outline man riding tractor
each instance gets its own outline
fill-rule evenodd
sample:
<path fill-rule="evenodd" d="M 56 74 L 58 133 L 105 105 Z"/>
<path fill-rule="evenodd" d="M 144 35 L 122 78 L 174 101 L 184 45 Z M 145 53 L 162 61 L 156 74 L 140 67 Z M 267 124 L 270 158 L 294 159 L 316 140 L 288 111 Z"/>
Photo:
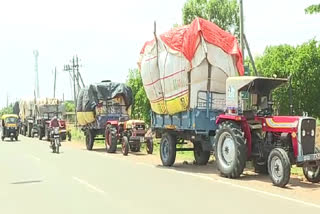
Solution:
<path fill-rule="evenodd" d="M 295 165 L 303 168 L 304 175 L 309 182 L 318 183 L 320 180 L 320 150 L 315 146 L 316 126 L 316 121 L 314 118 L 302 116 L 273 116 L 272 90 L 286 82 L 286 79 L 281 79 L 247 76 L 245 77 L 231 77 L 227 79 L 226 86 L 227 87 L 226 102 L 227 112 L 217 117 L 216 122 L 219 126 L 214 136 L 215 153 L 218 169 L 223 176 L 234 178 L 239 177 L 243 171 L 247 160 L 252 160 L 257 171 L 264 172 L 268 172 L 274 185 L 283 187 L 289 182 L 291 171 L 291 165 Z"/>

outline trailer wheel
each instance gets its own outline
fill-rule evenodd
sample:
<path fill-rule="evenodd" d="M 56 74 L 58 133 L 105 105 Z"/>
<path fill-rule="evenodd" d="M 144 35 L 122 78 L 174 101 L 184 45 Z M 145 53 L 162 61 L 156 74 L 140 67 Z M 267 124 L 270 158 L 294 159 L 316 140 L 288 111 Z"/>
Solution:
<path fill-rule="evenodd" d="M 291 167 L 290 160 L 287 153 L 284 149 L 280 148 L 274 148 L 270 153 L 268 159 L 268 169 L 270 177 L 274 185 L 279 187 L 283 187 L 289 182 L 291 171 Z"/>
<path fill-rule="evenodd" d="M 123 136 L 122 139 L 122 152 L 124 156 L 127 156 L 129 151 L 129 145 L 128 138 L 125 136 Z"/>
<path fill-rule="evenodd" d="M 162 163 L 165 166 L 171 166 L 174 164 L 176 156 L 176 138 L 173 136 L 167 133 L 166 133 L 162 135 L 162 136 L 160 144 L 160 155 Z"/>
<path fill-rule="evenodd" d="M 94 136 L 95 138 L 93 131 L 91 130 L 87 130 L 86 137 L 86 146 L 87 150 L 92 150 L 94 142 Z"/>
<path fill-rule="evenodd" d="M 303 168 L 303 172 L 306 179 L 310 182 L 315 183 L 319 183 L 320 181 L 320 166 L 304 166 Z M 320 153 L 320 149 L 316 147 L 315 148 L 315 153 Z"/>
<path fill-rule="evenodd" d="M 195 142 L 194 145 L 194 153 L 195 163 L 198 165 L 206 165 L 208 163 L 210 156 L 210 151 L 203 151 L 201 146 L 200 142 Z"/>
<path fill-rule="evenodd" d="M 116 152 L 117 146 L 117 142 L 116 138 L 112 132 L 113 131 L 109 128 L 106 128 L 105 137 L 105 142 L 106 150 L 108 153 L 112 153 Z"/>
<path fill-rule="evenodd" d="M 146 141 L 146 146 L 147 154 L 152 154 L 153 152 L 153 140 L 150 139 Z"/>
<path fill-rule="evenodd" d="M 242 131 L 239 125 L 236 124 L 229 121 L 226 121 L 219 125 L 219 127 L 216 131 L 216 134 L 214 138 L 215 146 L 215 157 L 217 161 L 217 165 L 221 175 L 225 177 L 232 178 L 238 178 L 242 173 L 245 167 L 246 161 L 246 150 L 245 139 Z"/>

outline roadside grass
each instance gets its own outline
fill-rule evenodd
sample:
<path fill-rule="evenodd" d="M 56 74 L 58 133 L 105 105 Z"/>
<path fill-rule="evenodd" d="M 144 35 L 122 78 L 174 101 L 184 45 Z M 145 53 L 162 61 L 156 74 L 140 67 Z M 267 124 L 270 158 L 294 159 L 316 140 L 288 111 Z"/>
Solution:
<path fill-rule="evenodd" d="M 293 166 L 292 166 L 291 170 L 291 174 L 294 175 L 300 176 L 304 176 L 303 171 L 301 167 L 296 167 L 295 165 Z"/>
<path fill-rule="evenodd" d="M 72 127 L 71 130 L 71 135 L 73 140 L 82 141 L 85 139 L 84 133 L 78 128 L 74 127 Z"/>

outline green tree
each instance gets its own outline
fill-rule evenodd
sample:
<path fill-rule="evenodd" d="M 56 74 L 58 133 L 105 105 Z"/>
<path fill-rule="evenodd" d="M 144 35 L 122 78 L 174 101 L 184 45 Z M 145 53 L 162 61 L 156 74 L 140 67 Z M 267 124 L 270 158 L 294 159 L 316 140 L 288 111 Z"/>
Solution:
<path fill-rule="evenodd" d="M 138 69 L 131 69 L 133 70 L 129 70 L 129 73 L 127 81 L 128 86 L 131 87 L 133 94 L 134 101 L 132 106 L 131 109 L 131 118 L 138 119 L 143 119 L 146 123 L 150 124 L 150 115 L 151 107 L 148 99 L 145 92 L 140 73 Z"/>
<path fill-rule="evenodd" d="M 66 112 L 74 112 L 75 110 L 75 105 L 73 101 L 66 101 L 64 105 L 65 105 L 65 108 Z"/>
<path fill-rule="evenodd" d="M 13 114 L 13 105 L 11 104 L 7 107 L 5 107 L 0 110 L 0 117 L 2 117 L 2 115 L 7 114 Z"/>
<path fill-rule="evenodd" d="M 239 28 L 240 24 L 239 13 L 239 6 L 236 0 L 187 0 L 182 10 L 183 16 L 183 20 L 184 24 L 188 24 L 192 22 L 196 17 L 200 17 L 208 20 L 216 24 L 223 29 L 239 37 Z"/>
<path fill-rule="evenodd" d="M 320 110 L 319 106 L 320 96 L 320 52 L 319 41 L 312 40 L 296 47 L 288 45 L 282 45 L 270 47 L 267 47 L 263 55 L 256 59 L 256 64 L 259 71 L 263 76 L 271 77 L 275 75 L 280 78 L 287 78 L 290 74 L 292 77 L 293 101 L 294 111 L 296 115 L 301 115 L 304 111 L 315 117 L 320 117 Z M 278 109 L 280 114 L 289 114 L 289 94 L 288 92 L 289 86 L 287 85 L 274 90 L 273 96 L 275 104 Z"/>
<path fill-rule="evenodd" d="M 305 13 L 307 14 L 311 14 L 320 13 L 320 4 L 315 4 L 313 5 L 308 6 L 310 7 L 305 8 Z"/>

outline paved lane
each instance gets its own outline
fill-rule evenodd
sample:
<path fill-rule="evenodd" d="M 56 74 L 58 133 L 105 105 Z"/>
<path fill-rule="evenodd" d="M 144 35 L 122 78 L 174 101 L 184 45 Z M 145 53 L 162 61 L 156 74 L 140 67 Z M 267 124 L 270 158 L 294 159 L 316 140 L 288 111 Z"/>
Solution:
<path fill-rule="evenodd" d="M 51 213 L 163 213 L 190 213 L 213 212 L 229 213 L 233 212 L 242 213 L 287 213 L 320 212 L 320 205 L 305 203 L 252 191 L 248 189 L 230 185 L 216 180 L 195 175 L 183 173 L 142 163 L 138 164 L 127 160 L 123 156 L 116 157 L 101 153 L 92 152 L 66 147 L 61 147 L 61 154 L 52 154 L 47 144 L 38 140 L 21 137 L 19 142 L 10 142 L 0 143 L 0 204 L 0 213 L 30 213 L 34 214 Z"/>

